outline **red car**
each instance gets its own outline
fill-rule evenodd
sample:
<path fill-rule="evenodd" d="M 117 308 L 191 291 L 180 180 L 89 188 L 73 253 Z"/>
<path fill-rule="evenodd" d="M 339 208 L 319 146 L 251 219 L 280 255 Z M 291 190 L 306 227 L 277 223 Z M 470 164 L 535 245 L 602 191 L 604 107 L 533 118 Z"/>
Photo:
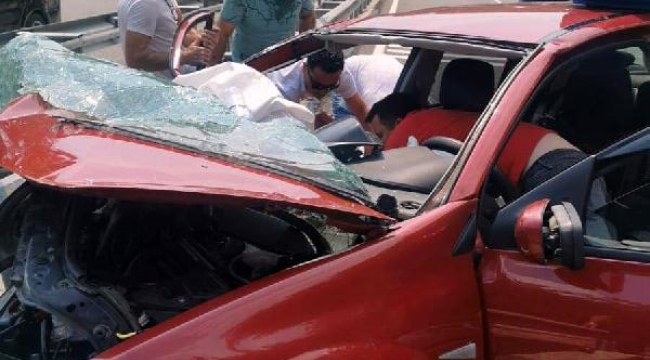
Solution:
<path fill-rule="evenodd" d="M 97 93 L 98 86 L 85 88 L 88 96 L 76 98 L 62 90 L 83 80 L 70 74 L 38 78 L 0 113 L 1 165 L 27 179 L 0 207 L 0 264 L 6 289 L 0 299 L 0 358 L 61 359 L 438 359 L 629 359 L 650 357 L 650 226 L 648 221 L 650 161 L 650 62 L 650 13 L 572 8 L 566 4 L 517 4 L 433 9 L 336 23 L 270 48 L 247 62 L 260 71 L 279 68 L 324 47 L 363 51 L 371 44 L 411 49 L 395 91 L 413 93 L 430 112 L 473 113 L 476 121 L 462 144 L 442 139 L 420 146 L 386 150 L 374 156 L 350 158 L 338 146 L 367 144 L 366 140 L 340 141 L 320 134 L 346 165 L 334 160 L 308 136 L 284 122 L 279 132 L 262 123 L 240 134 L 224 108 L 204 112 L 209 101 L 175 87 L 156 86 L 144 77 L 139 80 L 149 92 L 121 91 L 149 106 L 146 112 L 124 106 L 96 107 L 97 99 L 112 98 L 116 93 Z M 514 178 L 500 160 L 505 156 L 523 172 L 531 154 L 508 152 L 513 141 L 525 149 L 529 138 L 516 135 L 526 125 L 545 129 L 564 138 L 585 156 L 531 187 L 522 186 L 526 173 Z M 179 94 L 190 97 L 200 117 L 182 118 L 183 101 L 164 102 Z M 38 50 L 20 62 L 26 73 L 37 73 Z M 534 166 L 554 172 L 555 164 L 536 161 Z M 201 117 L 224 117 L 218 127 Z M 101 81 L 117 81 L 117 69 Z"/>

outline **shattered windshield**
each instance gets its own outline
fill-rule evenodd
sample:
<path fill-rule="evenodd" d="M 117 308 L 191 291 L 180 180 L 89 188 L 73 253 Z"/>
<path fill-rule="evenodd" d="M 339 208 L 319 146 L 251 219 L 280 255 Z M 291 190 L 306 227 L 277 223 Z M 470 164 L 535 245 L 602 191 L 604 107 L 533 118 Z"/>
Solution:
<path fill-rule="evenodd" d="M 190 88 L 176 85 L 166 80 L 72 52 L 52 41 L 30 34 L 22 34 L 0 49 L 0 106 L 4 107 L 10 100 L 21 94 L 37 93 L 46 101 L 56 108 L 83 114 L 87 117 L 82 122 L 94 124 L 205 153 L 235 161 L 243 161 L 247 164 L 315 183 L 326 189 L 335 189 L 364 202 L 370 201 L 361 179 L 335 158 L 326 146 L 308 131 L 299 121 L 287 116 L 264 122 L 254 122 L 239 118 L 216 97 Z"/>

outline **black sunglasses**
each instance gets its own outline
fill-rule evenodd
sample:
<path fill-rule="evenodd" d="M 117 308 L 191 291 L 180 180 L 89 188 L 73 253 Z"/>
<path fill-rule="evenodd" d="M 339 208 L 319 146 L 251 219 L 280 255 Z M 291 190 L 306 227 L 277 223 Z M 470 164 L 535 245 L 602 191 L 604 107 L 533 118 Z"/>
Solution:
<path fill-rule="evenodd" d="M 331 91 L 337 89 L 340 85 L 340 78 L 336 83 L 332 84 L 322 84 L 315 80 L 314 79 L 310 68 L 308 68 L 308 74 L 310 81 L 312 89 L 317 90 L 327 91 Z"/>

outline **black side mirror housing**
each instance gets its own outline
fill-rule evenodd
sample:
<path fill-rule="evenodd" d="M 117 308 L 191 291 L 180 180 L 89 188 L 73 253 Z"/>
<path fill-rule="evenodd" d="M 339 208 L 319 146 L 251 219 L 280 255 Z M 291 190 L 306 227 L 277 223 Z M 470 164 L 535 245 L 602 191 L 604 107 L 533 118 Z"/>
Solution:
<path fill-rule="evenodd" d="M 528 259 L 534 262 L 543 264 L 553 258 L 572 270 L 582 269 L 585 256 L 583 227 L 580 217 L 572 203 L 564 202 L 558 205 L 550 206 L 550 199 L 543 199 L 529 205 L 519 214 L 515 228 L 515 238 L 519 251 Z"/>
<path fill-rule="evenodd" d="M 545 236 L 544 242 L 553 252 L 553 257 L 557 259 L 564 265 L 573 270 L 577 270 L 583 268 L 585 255 L 583 226 L 579 215 L 575 208 L 571 203 L 564 202 L 561 204 L 550 207 L 552 216 L 548 220 L 548 230 Z"/>

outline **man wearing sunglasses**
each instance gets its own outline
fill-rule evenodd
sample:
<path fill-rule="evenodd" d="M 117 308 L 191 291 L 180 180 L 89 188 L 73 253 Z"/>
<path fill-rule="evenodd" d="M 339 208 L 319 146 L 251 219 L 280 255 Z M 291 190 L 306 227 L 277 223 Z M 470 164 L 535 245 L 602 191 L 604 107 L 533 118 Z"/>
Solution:
<path fill-rule="evenodd" d="M 341 51 L 330 52 L 326 50 L 322 50 L 308 57 L 306 61 L 299 61 L 283 69 L 271 73 L 267 76 L 272 80 L 286 99 L 299 103 L 305 99 L 311 97 L 321 100 L 333 92 L 342 97 L 351 113 L 362 123 L 368 112 L 368 106 L 361 96 L 350 73 L 345 67 L 344 55 Z M 315 128 L 333 121 L 329 113 L 316 113 Z"/>

